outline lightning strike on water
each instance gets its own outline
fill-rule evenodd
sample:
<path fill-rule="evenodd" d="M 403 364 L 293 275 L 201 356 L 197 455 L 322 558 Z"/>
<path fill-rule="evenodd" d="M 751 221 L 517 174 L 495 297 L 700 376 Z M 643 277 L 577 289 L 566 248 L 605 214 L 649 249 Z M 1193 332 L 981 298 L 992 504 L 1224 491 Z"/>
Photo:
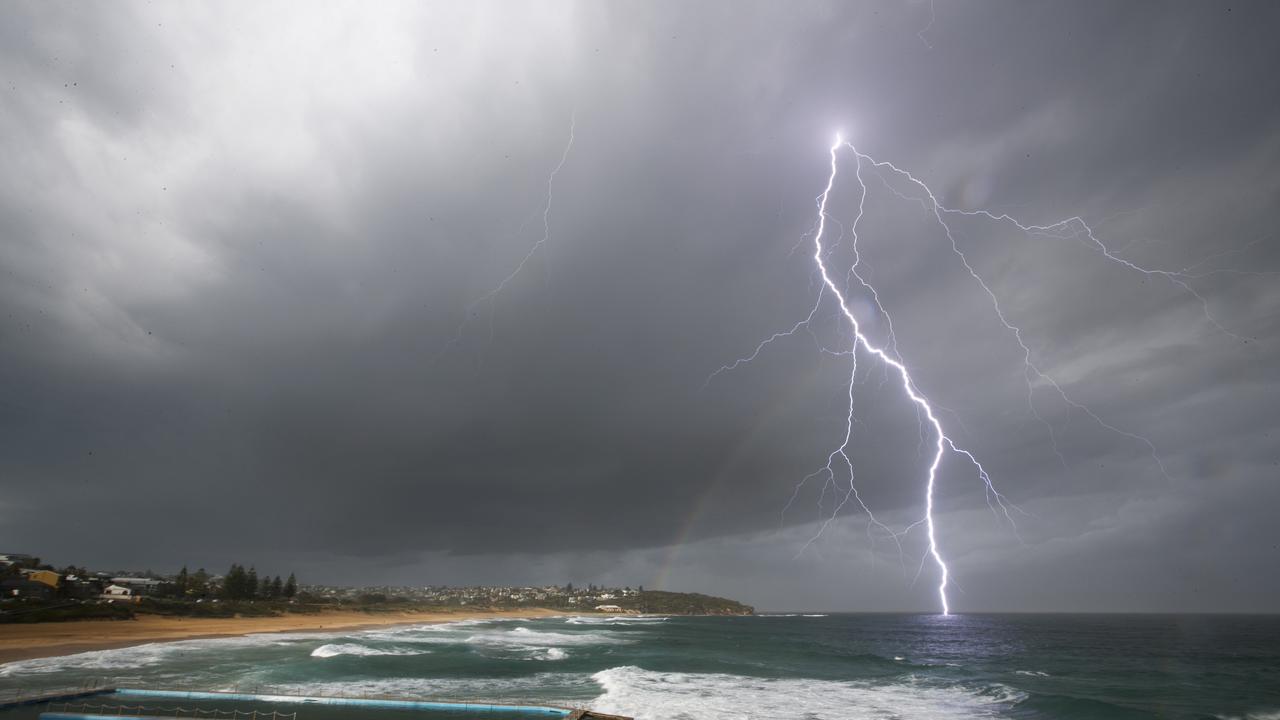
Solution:
<path fill-rule="evenodd" d="M 510 283 L 519 275 L 534 256 L 550 239 L 551 231 L 550 224 L 555 178 L 566 163 L 574 144 L 576 128 L 576 108 L 571 114 L 568 140 L 557 163 L 548 175 L 546 197 L 541 209 L 543 229 L 542 237 L 533 244 L 515 267 L 493 288 L 466 306 L 463 318 L 459 323 L 453 336 L 437 355 L 437 360 L 461 341 L 464 332 L 474 316 L 478 307 L 486 303 L 490 304 L 490 319 L 492 323 L 493 304 Z M 522 233 L 532 216 L 521 225 L 517 234 Z M 490 334 L 492 340 L 492 325 Z"/>
<path fill-rule="evenodd" d="M 818 227 L 814 237 L 814 260 L 823 282 L 823 290 L 836 298 L 841 313 L 848 322 L 854 336 L 854 350 L 859 346 L 897 372 L 905 393 L 924 415 L 934 432 L 935 450 L 928 471 L 925 495 L 925 522 L 929 553 L 940 571 L 938 593 L 943 615 L 950 613 L 947 592 L 949 570 L 937 543 L 933 512 L 936 476 L 946 448 L 955 444 L 945 433 L 929 402 L 918 390 L 905 365 L 885 349 L 874 345 L 863 332 L 860 323 L 849 307 L 846 296 L 830 275 L 824 256 L 823 236 L 825 232 L 827 217 L 826 205 L 838 173 L 838 152 L 844 143 L 839 136 L 830 148 L 831 170 L 827 185 L 818 199 Z M 821 528 L 819 534 L 837 516 L 850 496 L 855 496 L 877 527 L 885 528 L 870 511 L 857 493 L 853 480 L 853 464 L 847 453 L 853 427 L 853 387 L 856 371 L 856 359 L 849 386 L 849 410 L 843 442 L 829 457 L 825 470 L 829 478 L 835 477 L 831 467 L 835 457 L 840 456 L 845 462 L 850 475 L 849 492 Z M 856 248 L 858 223 L 862 216 L 866 192 L 864 184 L 857 217 L 852 226 L 853 241 Z M 856 271 L 856 259 L 851 274 L 864 286 L 869 286 Z M 973 457 L 966 453 L 985 477 L 985 472 Z M 896 540 L 899 534 L 888 531 Z"/>
<path fill-rule="evenodd" d="M 977 457 L 949 437 L 935 411 L 946 409 L 931 402 L 917 385 L 900 353 L 891 318 L 874 286 L 861 274 L 858 228 L 864 214 L 868 189 L 862 173 L 869 167 L 890 192 L 904 200 L 920 203 L 935 219 L 964 268 L 986 294 L 1000 323 L 1014 338 L 1022 352 L 1029 412 L 1046 427 L 1055 454 L 1065 466 L 1053 426 L 1040 414 L 1035 403 L 1036 386 L 1047 387 L 1070 409 L 1084 414 L 1098 426 L 1143 445 L 1166 480 L 1170 475 L 1150 439 L 1112 425 L 1069 395 L 1059 383 L 1036 363 L 1031 350 L 1024 340 L 1021 328 L 1010 321 L 994 291 L 975 269 L 957 241 L 948 216 L 978 217 L 1012 225 L 1027 235 L 1061 239 L 1078 239 L 1095 249 L 1108 261 L 1142 275 L 1163 277 L 1199 301 L 1206 320 L 1217 330 L 1236 339 L 1244 339 L 1223 327 L 1211 313 L 1206 299 L 1188 282 L 1220 271 L 1195 272 L 1215 255 L 1181 270 L 1148 269 L 1119 256 L 1097 237 L 1093 229 L 1078 215 L 1050 225 L 1026 224 L 1009 215 L 982 210 L 958 210 L 943 206 L 926 183 L 890 162 L 875 160 L 838 136 L 830 149 L 830 173 L 824 191 L 815 199 L 818 217 L 811 231 L 815 268 L 822 281 L 814 304 L 802 320 L 760 342 L 751 353 L 715 370 L 706 381 L 756 359 L 770 344 L 809 328 L 827 296 L 833 298 L 853 335 L 851 349 L 837 352 L 821 346 L 822 352 L 852 358 L 848 389 L 848 408 L 842 442 L 828 455 L 826 465 L 801 479 L 782 510 L 784 516 L 809 480 L 824 478 L 818 505 L 823 519 L 815 535 L 800 548 L 802 554 L 839 515 L 849 501 L 855 501 L 868 518 L 867 535 L 874 540 L 873 531 L 879 531 L 894 541 L 901 557 L 901 537 L 923 524 L 927 537 L 927 551 L 920 564 L 931 558 L 939 571 L 938 595 L 943 615 L 951 613 L 947 589 L 952 578 L 937 537 L 934 515 L 934 499 L 940 465 L 948 449 L 973 465 L 984 487 L 988 504 L 1018 534 L 1014 513 L 1027 514 L 1002 495 Z M 896 532 L 877 518 L 856 489 L 854 464 L 848 453 L 855 421 L 854 396 L 859 348 L 878 359 L 885 370 L 897 376 L 905 395 L 913 404 L 921 421 L 923 439 L 926 426 L 933 441 L 933 452 L 924 483 L 924 517 Z M 846 147 L 855 157 L 854 175 L 860 190 L 857 214 L 849 229 L 827 214 L 827 203 L 839 173 L 839 152 Z M 887 344 L 876 346 L 864 332 L 848 301 L 854 282 L 862 290 L 887 328 Z M 845 274 L 843 290 L 828 268 L 829 257 L 848 235 L 853 262 Z M 891 186 L 885 175 L 906 181 L 920 196 L 907 195 Z M 828 515 L 821 505 L 831 491 L 843 492 L 843 496 Z M 824 244 L 828 220 L 841 227 L 837 239 Z M 848 476 L 847 489 L 837 478 Z"/>

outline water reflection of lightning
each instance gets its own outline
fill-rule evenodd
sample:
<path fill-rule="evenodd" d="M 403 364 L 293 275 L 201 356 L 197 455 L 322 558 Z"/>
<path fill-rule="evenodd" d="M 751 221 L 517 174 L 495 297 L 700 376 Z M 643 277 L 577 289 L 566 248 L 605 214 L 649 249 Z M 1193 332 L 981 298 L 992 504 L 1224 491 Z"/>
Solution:
<path fill-rule="evenodd" d="M 1019 327 L 1009 320 L 993 290 L 974 268 L 958 244 L 947 218 L 953 216 L 981 217 L 999 223 L 1010 223 L 1024 233 L 1059 239 L 1081 239 L 1099 251 L 1106 260 L 1147 276 L 1161 276 L 1197 298 L 1209 323 L 1227 335 L 1239 337 L 1224 328 L 1210 313 L 1207 301 L 1188 284 L 1195 266 L 1181 271 L 1150 270 L 1115 255 L 1079 216 L 1049 225 L 1030 225 L 1007 215 L 981 210 L 953 210 L 942 205 L 927 184 L 892 163 L 875 160 L 838 136 L 830 149 L 830 174 L 824 190 L 816 199 L 818 216 L 813 231 L 813 259 L 822 281 L 816 300 L 804 319 L 759 343 L 751 353 L 714 371 L 707 380 L 757 358 L 768 345 L 808 328 L 828 296 L 836 301 L 841 316 L 853 334 L 852 348 L 841 352 L 822 347 L 822 351 L 851 358 L 848 390 L 848 409 L 842 441 L 828 456 L 824 466 L 800 480 L 782 511 L 786 512 L 809 480 L 824 478 L 819 504 L 834 490 L 839 501 L 830 513 L 821 510 L 822 523 L 800 552 L 816 541 L 852 499 L 868 517 L 868 535 L 877 530 L 893 540 L 902 555 L 901 537 L 923 524 L 927 537 L 927 551 L 920 564 L 931 558 L 939 571 L 938 595 L 943 615 L 950 612 L 947 590 L 951 574 L 939 545 L 934 517 L 935 493 L 939 468 L 948 450 L 972 464 L 984 486 L 988 504 L 1018 533 L 1013 514 L 1023 512 L 996 489 L 991 477 L 975 455 L 957 444 L 946 432 L 935 410 L 944 409 L 930 401 L 918 387 L 900 354 L 891 319 L 875 287 L 861 275 L 858 228 L 863 218 L 868 189 L 863 176 L 864 162 L 895 195 L 905 200 L 918 202 L 931 212 L 964 268 L 986 294 L 998 319 L 1022 349 L 1029 411 L 1046 427 L 1055 453 L 1065 466 L 1052 425 L 1039 413 L 1034 401 L 1036 383 L 1048 387 L 1068 408 L 1082 413 L 1099 426 L 1143 445 L 1166 479 L 1169 475 L 1151 440 L 1106 422 L 1086 406 L 1072 399 L 1059 383 L 1037 365 Z M 915 407 L 923 429 L 931 430 L 933 450 L 924 485 L 924 513 L 921 519 L 896 532 L 877 518 L 856 489 L 854 464 L 848 453 L 854 426 L 854 390 L 859 349 L 879 360 L 886 370 L 897 377 L 907 398 Z M 855 162 L 854 174 L 860 189 L 857 214 L 849 229 L 840 224 L 839 238 L 824 243 L 828 221 L 839 223 L 827 215 L 827 203 L 839 173 L 838 154 L 844 147 L 852 152 Z M 849 304 L 850 290 L 856 283 L 887 327 L 887 344 L 872 343 Z M 827 267 L 831 253 L 848 235 L 853 262 L 844 277 L 843 289 Z M 893 188 L 884 175 L 906 181 L 919 195 L 904 194 Z M 848 488 L 838 479 L 848 475 Z"/>

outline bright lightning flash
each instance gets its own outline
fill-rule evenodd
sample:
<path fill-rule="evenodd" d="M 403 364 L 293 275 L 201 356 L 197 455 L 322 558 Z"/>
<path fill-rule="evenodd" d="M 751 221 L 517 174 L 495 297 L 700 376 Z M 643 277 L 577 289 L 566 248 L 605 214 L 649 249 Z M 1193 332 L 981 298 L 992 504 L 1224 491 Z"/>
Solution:
<path fill-rule="evenodd" d="M 830 149 L 830 172 L 826 186 L 816 199 L 817 217 L 813 230 L 813 258 L 822 282 L 815 302 L 805 318 L 759 343 L 750 354 L 716 370 L 706 380 L 755 360 L 768 345 L 810 326 L 828 293 L 837 301 L 840 313 L 853 334 L 853 347 L 846 351 L 822 351 L 853 358 L 847 394 L 849 403 L 842 443 L 828 455 L 826 465 L 801 480 L 784 508 L 784 514 L 810 479 L 825 476 L 822 497 L 838 485 L 836 467 L 837 460 L 850 480 L 844 496 L 801 551 L 817 540 L 852 498 L 868 516 L 868 534 L 874 528 L 887 534 L 897 545 L 901 555 L 901 537 L 922 524 L 927 533 L 927 551 L 920 564 L 931 558 L 939 571 L 937 591 L 943 615 L 951 614 L 947 590 L 951 575 L 938 541 L 934 517 L 934 501 L 939 469 L 948 449 L 973 465 L 984 487 L 989 505 L 1018 533 L 1011 511 L 1026 514 L 997 490 L 990 476 L 974 454 L 960 446 L 946 431 L 935 410 L 946 410 L 929 400 L 917 385 L 899 352 L 891 318 L 875 289 L 859 271 L 858 227 L 863 217 L 868 188 L 863 178 L 864 164 L 872 170 L 904 180 L 919 193 L 918 197 L 897 191 L 880 175 L 889 191 L 901 199 L 921 204 L 934 218 L 966 270 L 986 294 L 998 319 L 1022 349 L 1029 410 L 1046 428 L 1055 453 L 1065 466 L 1052 425 L 1039 413 L 1034 400 L 1036 385 L 1047 386 L 1070 411 L 1080 412 L 1098 426 L 1143 445 L 1163 476 L 1170 477 L 1151 440 L 1110 424 L 1086 406 L 1070 397 L 1060 384 L 1037 365 L 1019 327 L 1009 320 L 993 290 L 968 261 L 946 219 L 950 216 L 980 217 L 998 223 L 1010 223 L 1027 235 L 1061 239 L 1079 239 L 1099 252 L 1106 260 L 1143 275 L 1162 277 L 1199 300 L 1207 322 L 1225 335 L 1240 337 L 1223 327 L 1210 312 L 1207 300 L 1187 283 L 1202 276 L 1191 272 L 1198 264 L 1179 271 L 1147 269 L 1118 256 L 1100 240 L 1086 222 L 1077 216 L 1049 225 L 1030 225 L 1008 215 L 982 210 L 956 210 L 943 206 L 929 186 L 904 169 L 864 154 L 838 134 Z M 906 397 L 915 405 L 922 426 L 931 432 L 933 451 L 924 485 L 924 517 L 896 532 L 877 519 L 856 489 L 853 463 L 848 453 L 854 425 L 854 391 L 858 347 L 881 362 L 899 380 Z M 827 214 L 827 203 L 839 174 L 839 152 L 846 148 L 853 153 L 860 194 L 856 218 L 848 229 Z M 867 295 L 887 327 L 887 344 L 878 346 L 866 335 L 849 303 L 849 289 L 855 281 Z M 853 261 L 844 278 L 844 290 L 828 268 L 829 253 L 849 236 Z M 840 224 L 838 238 L 827 242 L 827 220 Z"/>
<path fill-rule="evenodd" d="M 823 257 L 824 251 L 823 240 L 827 218 L 826 205 L 838 173 L 837 152 L 845 144 L 838 134 L 830 149 L 831 172 L 826 186 L 818 200 L 818 223 L 814 238 L 814 260 L 821 275 L 825 291 L 830 292 L 838 302 L 840 310 L 854 332 L 855 348 L 859 344 L 868 352 L 896 371 L 906 394 L 920 409 L 932 427 L 935 437 L 933 458 L 928 470 L 925 497 L 925 521 L 930 555 L 939 568 L 940 578 L 937 590 L 944 616 L 950 613 L 947 592 L 949 570 L 938 546 L 933 516 L 934 494 L 937 472 L 947 446 L 955 444 L 946 435 L 928 400 L 919 392 L 905 365 L 872 342 L 862 331 L 860 323 L 850 309 L 845 295 L 831 276 Z M 852 432 L 852 376 L 850 386 L 850 411 L 844 444 L 836 451 L 849 462 L 846 451 Z M 966 452 L 967 456 L 977 464 L 976 458 Z M 856 219 L 853 228 L 856 243 Z M 979 471 L 986 475 L 979 464 Z M 859 219 L 862 207 L 860 202 Z"/>

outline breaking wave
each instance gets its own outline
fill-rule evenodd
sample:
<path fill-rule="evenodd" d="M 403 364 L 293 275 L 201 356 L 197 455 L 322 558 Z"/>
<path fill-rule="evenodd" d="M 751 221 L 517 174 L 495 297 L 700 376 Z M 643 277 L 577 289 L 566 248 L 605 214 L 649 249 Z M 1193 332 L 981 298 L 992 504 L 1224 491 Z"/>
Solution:
<path fill-rule="evenodd" d="M 670 618 L 666 616 L 621 616 L 599 617 L 573 616 L 565 619 L 565 623 L 576 625 L 639 625 L 665 622 Z"/>
<path fill-rule="evenodd" d="M 537 660 L 554 661 L 567 659 L 570 656 L 568 652 L 560 648 L 552 647 L 533 654 L 532 659 Z"/>
<path fill-rule="evenodd" d="M 486 632 L 471 635 L 464 640 L 469 644 L 475 644 L 495 646 L 508 646 L 517 648 L 574 646 L 616 644 L 626 644 L 627 640 L 603 633 L 592 632 L 575 634 L 537 631 L 521 626 L 510 631 Z"/>
<path fill-rule="evenodd" d="M 343 655 L 362 656 L 408 656 L 425 654 L 431 652 L 427 650 L 380 649 L 352 643 L 338 643 L 323 645 L 315 649 L 310 653 L 311 657 L 322 658 L 329 658 Z"/>
<path fill-rule="evenodd" d="M 136 669 L 157 666 L 195 653 L 293 645 L 301 641 L 327 637 L 323 634 L 305 633 L 260 633 L 243 636 L 146 643 L 127 647 L 89 651 L 67 655 L 16 661 L 0 664 L 0 677 L 12 677 L 29 674 L 49 674 L 67 671 Z"/>
<path fill-rule="evenodd" d="M 879 685 L 862 682 L 844 682 L 809 679 L 771 679 L 722 674 L 658 672 L 625 665 L 595 673 L 592 678 L 604 692 L 590 704 L 599 711 L 631 716 L 639 720 L 748 720 L 799 716 L 808 720 L 919 719 L 990 717 L 1022 699 L 1021 694 L 1000 685 L 983 692 L 954 687 L 940 687 L 914 682 Z"/>
<path fill-rule="evenodd" d="M 429 678 L 409 677 L 359 679 L 273 683 L 266 686 L 270 691 L 290 694 L 359 696 L 364 695 L 379 695 L 421 699 L 432 698 L 483 698 L 497 700 L 509 699 L 524 700 L 536 697 L 548 702 L 564 698 L 560 704 L 574 704 L 572 698 L 587 699 L 599 690 L 588 673 L 539 672 L 521 676 L 454 678 L 433 677 Z"/>

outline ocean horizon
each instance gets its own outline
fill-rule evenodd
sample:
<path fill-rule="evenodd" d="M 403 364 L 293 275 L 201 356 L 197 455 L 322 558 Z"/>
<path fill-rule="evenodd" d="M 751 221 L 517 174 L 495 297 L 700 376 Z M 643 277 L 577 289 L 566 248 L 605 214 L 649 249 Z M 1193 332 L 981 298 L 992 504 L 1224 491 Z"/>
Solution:
<path fill-rule="evenodd" d="M 99 681 L 115 687 L 245 689 L 291 694 L 390 695 L 408 698 L 463 698 L 582 705 L 643 720 L 694 718 L 807 718 L 813 720 L 867 718 L 1204 718 L 1267 720 L 1280 717 L 1280 615 L 1082 614 L 923 614 L 779 612 L 743 617 L 560 616 L 535 619 L 499 618 L 333 632 L 267 633 L 238 637 L 176 641 L 0 664 L 0 689 L 41 689 Z"/>

